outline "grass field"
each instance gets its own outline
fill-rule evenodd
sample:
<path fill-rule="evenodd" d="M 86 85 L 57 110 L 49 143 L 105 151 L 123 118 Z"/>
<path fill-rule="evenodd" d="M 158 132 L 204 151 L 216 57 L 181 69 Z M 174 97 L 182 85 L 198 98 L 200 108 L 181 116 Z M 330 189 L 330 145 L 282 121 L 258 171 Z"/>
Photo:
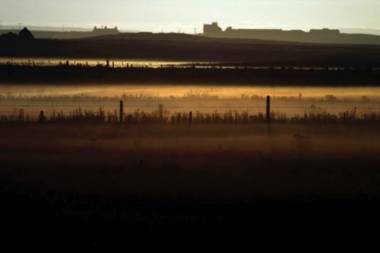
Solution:
<path fill-rule="evenodd" d="M 265 123 L 246 125 L 169 125 L 67 124 L 14 123 L 0 125 L 0 194 L 2 201 L 1 216 L 2 224 L 15 241 L 22 238 L 32 245 L 81 245 L 95 247 L 101 245 L 107 248 L 110 243 L 141 243 L 139 247 L 147 247 L 146 238 L 160 240 L 166 237 L 177 238 L 184 232 L 189 236 L 218 235 L 244 229 L 252 230 L 248 235 L 282 233 L 289 227 L 296 227 L 302 230 L 334 226 L 348 233 L 353 226 L 359 227 L 365 224 L 379 225 L 377 215 L 379 210 L 380 182 L 378 128 L 372 125 L 312 124 L 273 124 L 269 127 Z M 37 227 L 44 229 L 43 238 L 33 230 Z M 274 227 L 282 229 L 273 231 Z"/>
<path fill-rule="evenodd" d="M 3 179 L 25 187 L 34 187 L 41 190 L 52 190 L 72 192 L 125 195 L 136 194 L 179 196 L 233 198 L 237 197 L 252 198 L 307 198 L 311 195 L 325 197 L 340 195 L 352 196 L 356 194 L 378 195 L 380 172 L 376 165 L 379 161 L 380 144 L 376 140 L 378 136 L 378 128 L 367 126 L 276 124 L 269 127 L 264 124 L 239 126 L 229 125 L 197 125 L 190 127 L 186 125 L 144 125 L 140 126 L 110 125 L 71 125 L 5 124 L 0 126 L 1 174 Z"/>

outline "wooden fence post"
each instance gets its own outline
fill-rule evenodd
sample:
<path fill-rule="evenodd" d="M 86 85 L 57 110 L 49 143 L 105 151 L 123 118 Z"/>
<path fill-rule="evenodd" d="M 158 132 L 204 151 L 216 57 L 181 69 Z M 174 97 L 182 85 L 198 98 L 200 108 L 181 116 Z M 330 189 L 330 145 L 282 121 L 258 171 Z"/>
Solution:
<path fill-rule="evenodd" d="M 270 123 L 271 121 L 271 97 L 269 96 L 267 96 L 266 103 L 266 119 L 267 123 Z"/>
<path fill-rule="evenodd" d="M 39 114 L 38 122 L 41 123 L 43 123 L 45 121 L 45 117 L 44 112 L 42 109 Z"/>
<path fill-rule="evenodd" d="M 124 119 L 124 103 L 121 99 L 120 101 L 119 112 L 119 119 L 120 123 L 122 123 Z"/>
<path fill-rule="evenodd" d="M 163 122 L 164 118 L 164 106 L 161 104 L 159 104 L 159 118 L 160 122 Z"/>
<path fill-rule="evenodd" d="M 189 116 L 189 124 L 191 127 L 193 120 L 193 113 L 194 112 L 190 111 Z"/>

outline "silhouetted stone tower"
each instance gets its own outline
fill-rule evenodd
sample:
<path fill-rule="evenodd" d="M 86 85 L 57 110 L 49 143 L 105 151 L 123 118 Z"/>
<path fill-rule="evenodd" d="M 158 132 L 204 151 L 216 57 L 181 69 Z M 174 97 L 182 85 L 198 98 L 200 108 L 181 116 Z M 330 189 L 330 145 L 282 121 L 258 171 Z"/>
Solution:
<path fill-rule="evenodd" d="M 270 123 L 271 121 L 271 97 L 269 96 L 267 96 L 266 103 L 266 119 L 267 123 Z"/>
<path fill-rule="evenodd" d="M 120 101 L 119 110 L 119 119 L 120 123 L 122 123 L 124 119 L 124 103 L 121 99 Z"/>

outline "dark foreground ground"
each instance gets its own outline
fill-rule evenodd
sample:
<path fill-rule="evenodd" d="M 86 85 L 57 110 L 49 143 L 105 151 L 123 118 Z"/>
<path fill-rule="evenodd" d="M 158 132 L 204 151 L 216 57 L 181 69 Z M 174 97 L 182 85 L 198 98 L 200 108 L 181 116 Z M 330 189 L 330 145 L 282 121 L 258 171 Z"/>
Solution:
<path fill-rule="evenodd" d="M 130 126 L 106 124 L 102 125 L 2 124 L 0 128 L 0 194 L 1 202 L 0 217 L 3 232 L 7 235 L 1 242 L 17 247 L 45 246 L 57 249 L 74 246 L 94 247 L 137 246 L 142 252 L 149 248 L 158 248 L 163 244 L 179 245 L 177 249 L 181 251 L 190 247 L 200 238 L 210 243 L 216 238 L 215 247 L 236 238 L 252 246 L 263 242 L 263 237 L 270 241 L 265 247 L 275 246 L 281 240 L 297 244 L 311 239 L 316 246 L 327 240 L 337 241 L 338 236 L 348 239 L 377 229 L 379 224 L 380 198 L 380 148 L 378 126 L 356 125 L 310 125 L 280 124 L 269 127 L 264 124 L 239 126 L 233 125 L 174 126 L 166 125 L 148 125 Z M 368 241 L 373 237 L 365 235 Z"/>

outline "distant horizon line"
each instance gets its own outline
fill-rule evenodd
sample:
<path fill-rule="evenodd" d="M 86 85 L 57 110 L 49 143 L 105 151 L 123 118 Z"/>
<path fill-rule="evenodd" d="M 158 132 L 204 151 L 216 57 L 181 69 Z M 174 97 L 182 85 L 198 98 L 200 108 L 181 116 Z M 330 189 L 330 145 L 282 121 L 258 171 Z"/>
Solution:
<path fill-rule="evenodd" d="M 44 29 L 37 31 L 71 32 L 91 32 L 94 27 L 103 28 L 103 27 L 114 28 L 116 25 L 104 25 L 82 26 L 53 26 L 55 25 L 50 26 L 23 24 L 0 24 L 0 30 L 13 30 L 21 29 L 25 27 L 31 30 L 40 29 Z M 270 27 L 234 27 L 237 29 L 281 29 L 285 31 L 297 30 L 301 30 L 307 32 L 313 29 L 338 29 L 342 32 L 351 33 L 365 32 L 369 32 L 369 34 L 380 35 L 380 28 L 373 28 L 351 27 L 326 27 L 304 28 L 292 28 Z M 128 29 L 117 26 L 120 32 L 124 32 L 139 33 L 143 32 L 162 33 L 173 33 L 196 34 L 201 34 L 201 27 L 197 33 L 195 28 L 193 32 L 186 32 L 185 29 L 169 30 L 161 29 L 161 31 L 157 30 L 157 31 L 148 30 Z"/>

